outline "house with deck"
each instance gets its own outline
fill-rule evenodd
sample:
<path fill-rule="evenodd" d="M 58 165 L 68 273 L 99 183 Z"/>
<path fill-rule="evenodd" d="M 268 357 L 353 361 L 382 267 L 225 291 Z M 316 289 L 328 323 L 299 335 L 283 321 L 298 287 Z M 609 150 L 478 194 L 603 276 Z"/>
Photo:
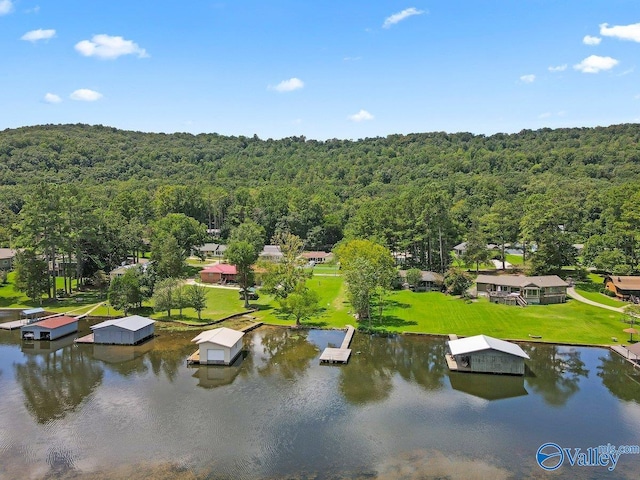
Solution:
<path fill-rule="evenodd" d="M 486 295 L 492 303 L 498 303 L 525 306 L 529 304 L 554 304 L 566 302 L 568 283 L 556 275 L 538 276 L 510 275 L 478 275 L 476 282 L 478 295 Z"/>
<path fill-rule="evenodd" d="M 498 374 L 525 375 L 525 360 L 530 358 L 519 345 L 484 335 L 478 335 L 460 339 L 452 339 L 447 342 L 448 350 L 446 360 L 450 370 L 464 372 L 474 372 Z"/>
<path fill-rule="evenodd" d="M 604 278 L 604 284 L 606 289 L 614 293 L 617 298 L 621 300 L 631 300 L 635 301 L 640 298 L 640 276 L 629 276 L 609 275 Z"/>
<path fill-rule="evenodd" d="M 333 253 L 329 252 L 319 251 L 306 251 L 301 254 L 302 258 L 303 258 L 309 262 L 313 262 L 316 264 L 326 263 L 332 261 L 334 256 Z"/>

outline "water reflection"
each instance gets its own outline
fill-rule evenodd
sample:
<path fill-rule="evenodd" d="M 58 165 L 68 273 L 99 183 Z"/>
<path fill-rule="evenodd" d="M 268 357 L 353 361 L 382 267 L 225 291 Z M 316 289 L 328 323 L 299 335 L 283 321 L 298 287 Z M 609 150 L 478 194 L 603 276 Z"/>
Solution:
<path fill-rule="evenodd" d="M 577 348 L 549 345 L 532 344 L 523 346 L 523 350 L 529 355 L 530 359 L 526 364 L 528 369 L 525 374 L 527 385 L 534 391 L 541 395 L 545 402 L 554 406 L 562 406 L 574 395 L 579 391 L 580 378 L 588 378 L 589 371 L 581 359 L 581 353 Z"/>
<path fill-rule="evenodd" d="M 196 367 L 192 367 L 195 371 L 192 377 L 198 380 L 198 386 L 204 388 L 209 389 L 227 385 L 230 385 L 240 373 L 244 360 L 247 355 L 247 351 L 243 351 L 233 363 L 228 366 L 204 365 Z"/>
<path fill-rule="evenodd" d="M 498 375 L 493 375 L 487 374 L 451 372 L 449 376 L 451 387 L 456 390 L 490 401 L 529 395 L 524 385 L 524 376 Z"/>
<path fill-rule="evenodd" d="M 608 354 L 600 357 L 601 364 L 598 367 L 598 375 L 602 380 L 603 385 L 615 396 L 620 399 L 626 401 L 633 401 L 640 404 L 640 373 L 635 366 L 632 370 L 629 363 L 619 355 L 609 352 Z"/>
<path fill-rule="evenodd" d="M 102 383 L 103 371 L 100 365 L 93 360 L 86 350 L 78 348 L 73 345 L 64 348 L 39 355 L 27 355 L 25 364 L 14 364 L 15 375 L 23 391 L 25 404 L 27 409 L 39 423 L 45 423 L 54 419 L 61 418 L 69 412 L 74 410 Z"/>
<path fill-rule="evenodd" d="M 262 336 L 262 352 L 266 355 L 268 359 L 266 363 L 258 368 L 258 373 L 262 376 L 271 376 L 277 373 L 288 380 L 292 380 L 301 375 L 309 368 L 311 360 L 318 356 L 320 349 L 307 339 L 307 332 L 280 328 L 272 330 L 269 334 Z"/>

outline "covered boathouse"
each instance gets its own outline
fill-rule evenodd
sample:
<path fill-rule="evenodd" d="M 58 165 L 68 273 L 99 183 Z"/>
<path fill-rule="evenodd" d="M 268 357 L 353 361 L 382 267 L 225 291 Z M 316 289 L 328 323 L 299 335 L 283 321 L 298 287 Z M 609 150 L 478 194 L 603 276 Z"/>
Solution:
<path fill-rule="evenodd" d="M 446 356 L 447 364 L 451 370 L 463 372 L 475 372 L 499 374 L 524 375 L 525 367 L 524 360 L 530 358 L 519 345 L 483 335 L 469 337 L 447 341 L 449 350 Z"/>
<path fill-rule="evenodd" d="M 199 348 L 198 353 L 198 364 L 225 365 L 231 365 L 240 354 L 243 346 L 243 340 L 244 332 L 238 331 L 224 327 L 214 329 L 205 331 L 196 336 L 192 341 L 198 345 Z"/>
<path fill-rule="evenodd" d="M 155 321 L 143 316 L 134 315 L 126 317 L 102 322 L 91 327 L 94 343 L 99 344 L 124 345 L 136 345 L 154 336 L 154 327 Z"/>
<path fill-rule="evenodd" d="M 62 315 L 51 317 L 25 325 L 21 327 L 21 336 L 23 340 L 54 340 L 69 335 L 78 331 L 78 318 Z"/>

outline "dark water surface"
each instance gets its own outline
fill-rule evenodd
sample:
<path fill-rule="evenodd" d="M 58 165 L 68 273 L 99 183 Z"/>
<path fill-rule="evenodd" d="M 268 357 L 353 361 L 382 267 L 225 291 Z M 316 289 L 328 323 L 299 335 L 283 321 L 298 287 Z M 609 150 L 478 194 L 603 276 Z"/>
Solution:
<path fill-rule="evenodd" d="M 449 373 L 444 362 L 445 340 L 419 336 L 375 337 L 355 334 L 351 362 L 344 366 L 319 366 L 318 357 L 324 346 L 340 344 L 344 333 L 332 331 L 297 331 L 264 327 L 246 335 L 244 357 L 232 367 L 186 367 L 186 357 L 196 349 L 189 341 L 199 332 L 159 334 L 154 340 L 138 347 L 74 345 L 73 338 L 23 345 L 17 332 L 0 331 L 0 478 L 319 478 L 435 479 L 606 478 L 639 479 L 640 455 L 622 455 L 613 473 L 602 467 L 572 467 L 565 462 L 556 472 L 547 473 L 536 464 L 536 450 L 545 442 L 584 449 L 604 444 L 635 445 L 640 443 L 640 372 L 605 349 L 524 345 L 531 358 L 525 378 Z"/>

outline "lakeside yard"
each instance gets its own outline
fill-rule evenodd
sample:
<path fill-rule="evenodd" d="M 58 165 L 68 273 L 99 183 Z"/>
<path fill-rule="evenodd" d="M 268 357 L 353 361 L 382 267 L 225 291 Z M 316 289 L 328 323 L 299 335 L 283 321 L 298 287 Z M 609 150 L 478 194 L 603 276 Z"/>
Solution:
<path fill-rule="evenodd" d="M 571 300 L 559 305 L 517 307 L 493 304 L 482 298 L 471 302 L 437 292 L 418 293 L 405 290 L 388 294 L 381 320 L 376 309 L 372 309 L 373 318 L 370 324 L 372 328 L 397 333 L 455 334 L 465 336 L 483 333 L 500 338 L 518 340 L 537 340 L 545 342 L 603 345 L 612 343 L 612 336 L 624 342 L 628 337 L 621 331 L 628 326 L 623 323 L 621 314 Z M 318 292 L 319 298 L 319 313 L 302 325 L 320 328 L 345 328 L 346 324 L 359 325 L 351 313 L 344 282 L 335 267 L 315 268 L 316 275 L 308 281 L 308 287 Z M 164 312 L 153 312 L 149 303 L 136 312 L 161 321 L 177 321 L 195 327 L 245 311 L 237 290 L 225 288 L 208 288 L 207 305 L 199 322 L 195 309 L 183 309 L 182 316 L 174 309 L 169 319 Z M 48 311 L 84 313 L 100 302 L 105 302 L 104 295 L 97 292 L 81 292 L 70 298 L 61 299 L 54 303 L 45 301 L 43 305 Z M 259 321 L 269 324 L 291 326 L 295 321 L 284 315 L 275 299 L 269 295 L 260 292 L 260 299 L 251 302 L 251 307 L 258 310 L 251 314 Z M 28 308 L 36 306 L 10 283 L 0 286 L 0 308 Z M 619 306 L 623 304 L 600 293 L 588 285 L 580 284 L 577 292 L 588 298 L 606 305 Z M 123 315 L 106 304 L 92 310 L 92 316 Z M 368 327 L 370 321 L 365 321 L 363 326 Z"/>

